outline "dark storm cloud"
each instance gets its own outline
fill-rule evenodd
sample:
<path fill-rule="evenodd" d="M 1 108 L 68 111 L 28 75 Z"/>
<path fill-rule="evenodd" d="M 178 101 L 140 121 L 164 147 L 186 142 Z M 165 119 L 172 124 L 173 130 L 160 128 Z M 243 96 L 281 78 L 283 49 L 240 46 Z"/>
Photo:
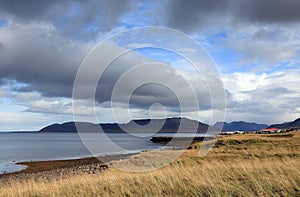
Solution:
<path fill-rule="evenodd" d="M 73 36 L 74 35 L 82 39 L 88 39 L 96 35 L 103 30 L 105 32 L 110 30 L 118 23 L 120 18 L 129 11 L 134 9 L 136 5 L 133 0 L 123 1 L 125 0 L 110 1 L 112 0 L 103 0 L 99 1 L 93 0 L 87 3 L 84 1 L 77 3 L 79 8 L 74 16 L 69 18 L 62 16 L 58 19 L 64 22 L 63 28 L 65 34 Z"/>
<path fill-rule="evenodd" d="M 5 80 L 0 78 L 0 86 L 1 86 L 6 84 Z"/>
<path fill-rule="evenodd" d="M 207 23 L 218 15 L 222 15 L 227 11 L 228 1 L 213 0 L 209 1 L 205 0 L 192 0 L 188 1 L 178 0 L 171 0 L 165 9 L 165 14 L 168 25 L 172 27 L 178 28 L 185 31 L 191 31 L 196 30 L 203 25 Z"/>
<path fill-rule="evenodd" d="M 241 17 L 245 20 L 247 20 L 257 22 L 298 22 L 300 21 L 300 11 L 299 13 L 300 5 L 300 1 L 296 0 L 254 0 L 250 1 L 246 0 L 242 0 L 238 6 L 237 4 L 237 17 Z"/>
<path fill-rule="evenodd" d="M 180 29 L 186 32 L 191 31 L 195 31 L 199 29 L 204 29 L 213 25 L 226 25 L 227 20 L 233 23 L 256 22 L 267 23 L 300 22 L 300 1 L 296 0 L 245 0 L 214 0 L 210 1 L 202 0 L 193 0 L 189 1 L 177 0 L 169 0 L 164 8 L 166 20 L 168 26 Z"/>
<path fill-rule="evenodd" d="M 74 42 L 61 37 L 57 30 L 48 26 L 40 25 L 15 25 L 17 26 L 8 27 L 6 31 L 0 31 L 0 42 L 3 42 L 4 48 L 4 56 L 0 56 L 0 77 L 13 92 L 26 93 L 39 92 L 42 97 L 53 98 L 61 97 L 68 98 L 72 98 L 72 93 L 75 77 L 81 62 L 85 56 L 94 45 L 93 43 Z M 194 98 L 186 93 L 189 86 L 186 81 L 170 68 L 160 67 L 159 71 L 153 68 L 151 64 L 146 67 L 132 74 L 133 76 L 125 82 L 121 83 L 121 92 L 117 95 L 116 102 L 125 104 L 127 96 L 131 94 L 130 104 L 138 108 L 147 109 L 154 103 L 161 103 L 174 110 L 179 106 L 178 101 L 175 94 L 181 95 L 185 101 L 189 101 Z M 129 53 L 115 60 L 109 67 L 100 79 L 96 95 L 96 100 L 100 103 L 110 102 L 112 91 L 118 79 L 127 71 L 136 65 L 141 65 L 145 63 L 155 61 L 137 53 Z M 97 62 L 94 67 L 89 68 L 87 73 L 84 74 L 81 84 L 85 87 L 83 92 L 79 95 L 78 99 L 94 99 L 86 95 L 85 90 L 89 90 L 96 85 L 91 83 L 90 79 L 100 66 L 106 66 L 101 64 L 101 59 L 97 57 L 91 61 Z M 149 84 L 142 87 L 134 92 L 129 89 L 139 81 L 143 81 L 146 76 L 153 76 L 158 81 L 164 81 L 176 89 L 175 93 L 163 87 L 153 84 Z M 202 108 L 206 108 L 210 106 L 210 99 L 207 88 L 198 88 L 196 93 L 199 98 L 199 104 Z M 106 43 L 103 57 L 111 56 L 111 54 L 118 54 L 125 49 L 113 43 Z M 194 87 L 202 87 L 205 82 L 198 80 Z M 7 32 L 10 36 L 5 39 L 1 40 Z M 193 110 L 196 108 L 190 109 L 188 105 L 186 110 Z M 217 85 L 219 83 L 212 83 Z"/>
<path fill-rule="evenodd" d="M 16 91 L 23 91 L 27 92 L 36 91 L 40 92 L 44 95 L 49 96 L 62 96 L 70 97 L 74 78 L 80 63 L 89 49 L 85 44 L 82 44 L 63 39 L 55 29 L 51 28 L 51 26 L 39 25 L 12 25 L 4 31 L 0 31 L 0 42 L 3 43 L 2 52 L 0 55 L 0 79 L 7 81 L 15 81 L 24 85 L 11 87 Z"/>
<path fill-rule="evenodd" d="M 191 84 L 179 74 L 178 70 L 173 69 L 168 66 L 163 66 L 162 63 L 156 61 L 148 58 L 138 53 L 133 52 L 124 54 L 113 61 L 101 76 L 97 89 L 96 98 L 99 103 L 103 103 L 111 101 L 118 103 L 126 103 L 129 101 L 130 105 L 138 108 L 147 109 L 154 103 L 160 103 L 167 107 L 175 109 L 179 107 L 178 99 L 177 96 L 179 95 L 182 101 L 186 103 L 186 110 L 195 110 L 195 106 L 193 102 L 193 94 L 190 85 L 194 87 L 196 92 L 195 93 L 199 100 L 199 105 L 204 106 L 210 106 L 209 90 L 204 86 L 205 82 L 202 79 L 194 78 L 195 82 L 191 82 Z M 98 79 L 96 68 L 91 67 L 87 67 L 88 69 L 82 69 L 79 78 L 81 90 L 75 97 L 75 99 L 87 99 L 90 91 L 93 91 L 93 78 Z M 106 43 L 104 48 L 107 50 L 102 51 L 101 57 L 108 57 L 112 54 L 118 54 L 123 53 L 124 49 L 112 43 Z M 95 62 L 102 66 L 99 56 L 91 56 L 88 62 Z M 220 84 L 215 81 L 214 85 L 218 87 Z M 151 82 L 144 84 L 149 78 Z M 113 89 L 115 92 L 116 97 L 113 97 Z M 85 66 L 93 65 L 97 65 L 94 63 L 92 64 L 88 64 Z M 128 95 L 130 99 L 128 100 Z"/>
<path fill-rule="evenodd" d="M 29 0 L 25 2 L 17 0 L 8 1 L 0 0 L 0 15 L 12 18 L 15 21 L 26 23 L 31 22 L 47 22 L 54 25 L 62 32 L 66 35 L 74 37 L 78 39 L 91 39 L 101 31 L 107 31 L 114 27 L 118 22 L 121 16 L 135 7 L 135 3 L 132 1 L 115 0 L 117 1 L 103 0 L 92 0 L 88 1 L 76 0 L 55 0 L 51 1 L 43 0 Z"/>
<path fill-rule="evenodd" d="M 61 6 L 63 5 L 65 1 L 55 0 L 47 1 L 49 0 L 29 0 L 25 2 L 20 0 L 0 0 L 0 10 L 7 13 L 19 18 L 20 19 L 36 19 L 42 16 L 44 16 L 52 9 L 59 4 Z"/>

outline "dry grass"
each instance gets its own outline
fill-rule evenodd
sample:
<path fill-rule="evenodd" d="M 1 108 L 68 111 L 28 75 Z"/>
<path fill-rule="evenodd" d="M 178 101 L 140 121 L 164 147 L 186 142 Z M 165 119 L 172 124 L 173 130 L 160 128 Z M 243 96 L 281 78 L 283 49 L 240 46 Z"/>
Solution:
<path fill-rule="evenodd" d="M 26 183 L 14 183 L 12 187 L 2 186 L 0 192 L 0 196 L 300 196 L 300 133 L 292 133 L 295 135 L 285 136 L 269 137 L 261 135 L 244 135 L 226 136 L 219 139 L 215 147 L 209 154 L 202 158 L 198 157 L 198 152 L 197 148 L 199 144 L 193 145 L 192 149 L 186 151 L 180 158 L 169 165 L 158 170 L 145 173 L 132 173 L 111 169 L 99 175 L 93 175 L 75 176 L 64 180 L 48 183 L 29 181 Z M 142 160 L 149 156 L 148 152 L 142 154 L 133 156 L 135 161 Z M 126 164 L 126 160 L 114 163 L 116 165 Z"/>

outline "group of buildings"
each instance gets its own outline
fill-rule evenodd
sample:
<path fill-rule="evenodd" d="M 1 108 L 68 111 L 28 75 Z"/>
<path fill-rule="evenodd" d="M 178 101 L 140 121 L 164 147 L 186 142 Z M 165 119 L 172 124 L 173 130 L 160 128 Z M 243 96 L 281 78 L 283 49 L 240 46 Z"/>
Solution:
<path fill-rule="evenodd" d="M 282 132 L 282 129 L 274 128 L 265 128 L 260 130 L 254 131 L 222 131 L 222 133 L 220 134 L 224 135 L 239 134 L 249 133 L 264 134 L 278 133 Z"/>

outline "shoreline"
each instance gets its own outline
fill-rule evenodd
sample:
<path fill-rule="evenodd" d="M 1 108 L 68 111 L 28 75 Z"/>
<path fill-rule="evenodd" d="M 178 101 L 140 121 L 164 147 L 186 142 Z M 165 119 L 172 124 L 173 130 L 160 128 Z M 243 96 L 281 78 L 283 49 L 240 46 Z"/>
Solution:
<path fill-rule="evenodd" d="M 149 150 L 139 150 L 141 151 L 122 153 L 115 153 L 100 155 L 96 157 L 91 156 L 89 157 L 79 157 L 64 159 L 41 160 L 39 161 L 28 161 L 12 162 L 16 166 L 25 166 L 25 168 L 21 170 L 0 174 L 0 183 L 6 182 L 9 183 L 13 180 L 18 181 L 30 180 L 30 179 L 46 181 L 59 180 L 67 177 L 71 175 L 90 174 L 96 174 L 107 169 L 110 166 L 112 166 L 112 161 L 124 160 L 133 155 L 137 155 Z M 182 149 L 182 147 L 175 148 L 170 143 L 169 148 L 171 150 Z M 203 137 L 201 137 L 201 140 L 197 139 L 192 141 L 191 144 L 203 141 Z M 178 142 L 180 142 L 182 137 L 178 137 L 176 145 L 178 146 Z M 166 144 L 168 143 L 162 142 L 153 142 L 159 144 Z M 166 138 L 166 136 L 161 136 L 160 138 Z"/>
<path fill-rule="evenodd" d="M 92 174 L 98 174 L 107 169 L 108 169 L 112 161 L 125 159 L 133 155 L 139 154 L 140 152 L 136 153 L 129 153 L 110 155 L 105 155 L 97 157 L 91 157 L 75 159 L 58 160 L 40 161 L 17 162 L 16 165 L 25 165 L 28 167 L 20 171 L 9 173 L 4 174 L 0 174 L 0 185 L 11 185 L 16 181 L 20 182 L 32 180 L 45 182 L 49 182 L 55 180 L 61 180 L 71 176 L 77 175 Z"/>

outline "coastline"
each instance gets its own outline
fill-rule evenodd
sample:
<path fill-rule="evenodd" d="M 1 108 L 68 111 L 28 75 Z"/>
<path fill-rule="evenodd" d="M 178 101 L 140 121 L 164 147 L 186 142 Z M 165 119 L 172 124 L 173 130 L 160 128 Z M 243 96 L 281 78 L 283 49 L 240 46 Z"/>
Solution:
<path fill-rule="evenodd" d="M 71 176 L 77 175 L 92 174 L 98 174 L 110 167 L 112 161 L 121 160 L 125 159 L 133 155 L 140 154 L 138 153 L 125 153 L 123 154 L 105 155 L 97 157 L 92 157 L 73 159 L 59 160 L 39 161 L 17 162 L 16 165 L 24 165 L 28 167 L 20 171 L 9 173 L 4 174 L 0 174 L 0 185 L 11 185 L 16 181 L 20 182 L 24 182 L 32 180 L 44 182 L 49 182 L 55 180 L 61 180 Z"/>
<path fill-rule="evenodd" d="M 20 181 L 20 182 L 32 180 L 45 182 L 49 182 L 53 180 L 61 180 L 74 175 L 93 174 L 97 174 L 105 170 L 113 164 L 113 161 L 117 161 L 124 160 L 133 155 L 138 155 L 149 150 L 139 150 L 141 151 L 122 153 L 110 153 L 96 157 L 79 157 L 64 159 L 41 160 L 39 161 L 26 161 L 14 162 L 14 165 L 19 166 L 25 166 L 25 168 L 18 171 L 8 172 L 9 173 L 0 174 L 0 184 L 10 184 L 15 181 Z M 183 148 L 178 147 L 176 148 L 169 144 L 168 148 L 164 150 L 178 150 Z M 204 136 L 192 141 L 192 145 L 194 143 L 203 141 Z M 182 141 L 182 137 L 178 137 L 174 145 L 179 145 L 178 142 Z M 168 142 L 154 142 L 154 143 L 166 145 Z M 161 136 L 157 138 L 165 138 L 169 139 L 171 137 L 165 136 Z"/>

